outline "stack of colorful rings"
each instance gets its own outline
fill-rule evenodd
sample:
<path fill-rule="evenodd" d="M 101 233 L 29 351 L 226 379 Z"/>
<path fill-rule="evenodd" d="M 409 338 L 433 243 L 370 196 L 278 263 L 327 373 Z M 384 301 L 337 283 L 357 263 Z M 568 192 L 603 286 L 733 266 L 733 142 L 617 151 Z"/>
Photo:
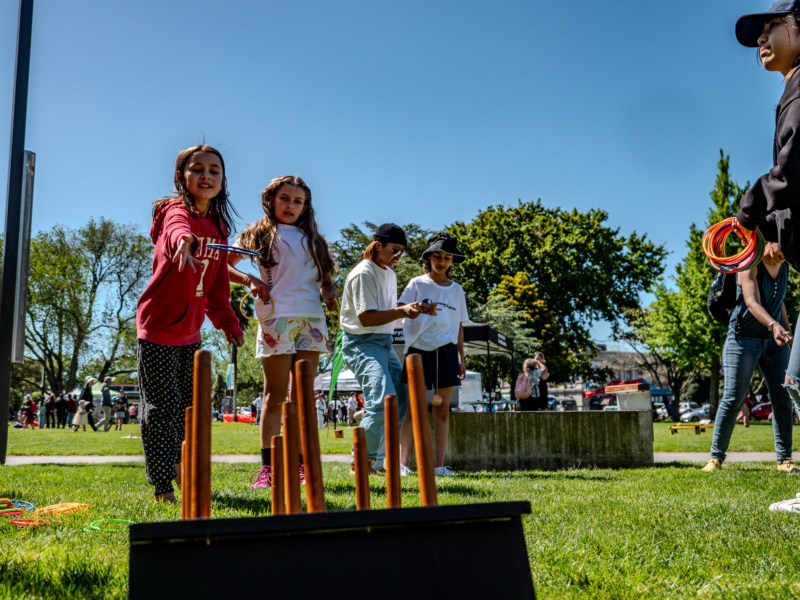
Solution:
<path fill-rule="evenodd" d="M 727 239 L 731 232 L 736 232 L 737 226 L 735 218 L 728 218 L 712 226 L 704 235 L 702 242 L 703 250 L 714 269 L 722 273 L 736 273 L 748 270 L 756 266 L 761 262 L 766 244 L 762 234 L 757 228 L 747 241 L 745 249 L 731 257 L 726 257 L 725 248 Z"/>

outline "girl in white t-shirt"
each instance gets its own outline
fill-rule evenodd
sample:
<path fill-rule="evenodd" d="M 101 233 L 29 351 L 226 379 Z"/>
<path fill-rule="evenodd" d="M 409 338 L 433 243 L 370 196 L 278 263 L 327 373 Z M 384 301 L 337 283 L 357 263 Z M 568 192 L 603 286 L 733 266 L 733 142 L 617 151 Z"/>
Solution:
<path fill-rule="evenodd" d="M 261 253 L 257 261 L 261 277 L 256 279 L 234 268 L 243 256 L 229 252 L 228 265 L 231 282 L 247 285 L 257 299 L 255 303 L 256 316 L 262 318 L 269 314 L 269 302 L 274 303 L 274 311 L 269 319 L 261 322 L 255 355 L 261 359 L 264 378 L 264 394 L 260 431 L 262 467 L 252 488 L 270 487 L 271 483 L 271 438 L 280 434 L 281 422 L 281 405 L 286 400 L 295 361 L 309 359 L 315 370 L 320 353 L 332 351 L 320 299 L 321 295 L 328 309 L 333 311 L 337 305 L 337 292 L 332 280 L 336 266 L 325 239 L 319 233 L 315 220 L 310 189 L 300 177 L 282 176 L 272 180 L 262 193 L 262 206 L 266 217 L 246 228 L 235 245 Z M 301 463 L 301 482 L 305 480 Z"/>
<path fill-rule="evenodd" d="M 435 389 L 434 394 L 441 398 L 440 404 L 433 403 L 436 454 L 435 459 L 435 474 L 441 476 L 453 476 L 452 470 L 444 465 L 449 429 L 449 408 L 453 387 L 458 386 L 466 374 L 464 356 L 462 323 L 469 321 L 464 290 L 460 285 L 450 280 L 449 275 L 453 264 L 462 262 L 465 257 L 458 251 L 456 238 L 447 232 L 434 234 L 428 241 L 428 246 L 422 256 L 425 275 L 412 279 L 398 300 L 398 305 L 417 303 L 435 305 L 435 313 L 424 319 L 404 320 L 405 354 L 421 354 L 427 389 Z M 406 417 L 401 430 L 401 475 L 411 474 L 408 463 L 413 436 L 410 418 Z M 404 360 L 403 382 L 407 384 L 407 372 Z"/>

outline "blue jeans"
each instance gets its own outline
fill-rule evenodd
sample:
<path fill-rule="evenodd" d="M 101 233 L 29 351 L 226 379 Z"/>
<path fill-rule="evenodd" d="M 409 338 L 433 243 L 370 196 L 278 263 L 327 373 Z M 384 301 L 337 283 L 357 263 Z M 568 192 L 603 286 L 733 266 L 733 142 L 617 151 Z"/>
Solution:
<path fill-rule="evenodd" d="M 353 335 L 343 331 L 342 350 L 345 364 L 354 374 L 362 388 L 365 399 L 364 415 L 361 425 L 366 431 L 367 453 L 370 458 L 383 459 L 385 455 L 384 418 L 384 399 L 386 395 L 396 395 L 398 399 L 399 425 L 403 422 L 408 406 L 406 385 L 401 382 L 402 366 L 392 346 L 392 336 L 388 334 L 373 334 Z"/>
<path fill-rule="evenodd" d="M 260 421 L 262 412 L 262 410 L 263 409 L 259 408 L 257 410 L 256 422 L 255 423 L 256 425 L 260 425 Z"/>
<path fill-rule="evenodd" d="M 778 463 L 792 456 L 793 415 L 792 403 L 788 392 L 784 385 L 784 378 L 789 361 L 789 351 L 787 346 L 778 346 L 773 338 L 765 339 L 728 336 L 723 349 L 723 363 L 725 380 L 723 395 L 716 416 L 711 452 L 711 458 L 724 461 L 738 414 L 744 402 L 755 368 L 757 364 L 765 380 L 772 406 L 774 439 Z"/>

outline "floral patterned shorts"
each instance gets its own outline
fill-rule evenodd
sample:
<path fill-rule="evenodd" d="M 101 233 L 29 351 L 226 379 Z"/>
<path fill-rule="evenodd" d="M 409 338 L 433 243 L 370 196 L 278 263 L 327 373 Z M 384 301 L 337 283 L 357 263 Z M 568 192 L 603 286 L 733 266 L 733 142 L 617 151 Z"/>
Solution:
<path fill-rule="evenodd" d="M 324 318 L 300 317 L 280 317 L 260 322 L 260 334 L 256 346 L 256 357 L 260 358 L 286 354 L 293 354 L 299 351 L 314 351 L 326 353 L 331 352 L 326 323 Z"/>

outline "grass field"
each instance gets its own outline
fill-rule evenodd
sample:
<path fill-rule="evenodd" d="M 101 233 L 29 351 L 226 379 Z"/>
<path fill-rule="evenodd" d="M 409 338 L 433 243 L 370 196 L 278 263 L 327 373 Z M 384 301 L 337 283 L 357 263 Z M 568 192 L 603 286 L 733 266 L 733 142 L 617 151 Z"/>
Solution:
<path fill-rule="evenodd" d="M 122 432 L 111 430 L 107 433 L 77 432 L 59 429 L 47 429 L 32 431 L 9 428 L 8 455 L 138 455 L 142 453 L 139 426 L 131 425 L 124 428 Z M 212 453 L 217 454 L 257 454 L 259 449 L 258 428 L 249 424 L 213 423 L 212 428 Z M 670 423 L 654 423 L 654 452 L 700 451 L 710 451 L 713 429 L 697 436 L 692 430 L 683 430 L 672 436 L 667 429 Z M 751 427 L 746 429 L 741 425 L 737 425 L 732 436 L 730 451 L 774 451 L 772 425 L 765 421 L 751 422 Z M 351 452 L 352 434 L 346 426 L 338 425 L 344 429 L 344 439 L 334 439 L 332 430 L 327 428 L 320 431 L 321 451 L 328 454 L 345 454 Z M 797 434 L 793 446 L 796 450 L 800 441 L 800 427 L 794 427 Z M 135 435 L 135 439 L 125 438 L 130 434 Z"/>
<path fill-rule="evenodd" d="M 800 478 L 783 477 L 767 464 L 732 464 L 721 472 L 709 475 L 681 464 L 638 470 L 571 470 L 558 472 L 478 473 L 439 481 L 440 504 L 452 504 L 526 499 L 532 503 L 533 514 L 523 519 L 531 569 L 539 598 L 785 598 L 800 597 L 800 515 L 770 514 L 766 509 L 770 502 L 793 496 L 800 487 Z M 125 598 L 127 581 L 127 533 L 89 533 L 82 530 L 91 521 L 106 517 L 145 521 L 173 520 L 179 517 L 179 507 L 153 504 L 142 464 L 107 465 L 37 465 L 0 468 L 0 496 L 28 500 L 39 506 L 64 501 L 89 502 L 90 512 L 60 517 L 61 523 L 35 530 L 18 530 L 0 522 L 0 598 Z M 269 495 L 263 490 L 250 490 L 246 483 L 250 465 L 213 464 L 213 513 L 214 517 L 268 515 Z M 354 482 L 347 474 L 347 465 L 324 464 L 328 510 L 354 510 Z M 420 504 L 416 477 L 403 478 L 404 505 Z M 384 480 L 372 478 L 373 507 L 385 506 Z M 408 572 L 400 564 L 397 572 Z"/>
<path fill-rule="evenodd" d="M 8 455 L 142 455 L 139 425 L 126 425 L 121 432 L 112 429 L 108 432 L 93 433 L 90 428 L 76 432 L 64 429 L 38 429 L 34 431 L 9 428 Z M 260 446 L 257 426 L 247 424 L 222 423 L 212 423 L 212 454 L 258 454 Z M 344 429 L 344 439 L 335 439 L 331 427 L 320 430 L 321 452 L 325 454 L 345 454 L 350 452 L 352 441 L 352 434 L 350 429 L 339 424 L 339 428 Z M 131 434 L 135 438 L 126 438 Z"/>
<path fill-rule="evenodd" d="M 706 452 L 710 451 L 713 434 L 713 429 L 709 429 L 698 435 L 692 430 L 680 430 L 675 434 L 671 434 L 667 427 L 673 423 L 659 422 L 654 424 L 654 452 Z M 774 441 L 772 423 L 765 421 L 751 421 L 749 429 L 737 423 L 732 436 L 729 452 L 753 452 L 757 451 L 774 452 Z M 800 426 L 794 426 L 793 449 L 797 450 L 800 446 Z"/>

